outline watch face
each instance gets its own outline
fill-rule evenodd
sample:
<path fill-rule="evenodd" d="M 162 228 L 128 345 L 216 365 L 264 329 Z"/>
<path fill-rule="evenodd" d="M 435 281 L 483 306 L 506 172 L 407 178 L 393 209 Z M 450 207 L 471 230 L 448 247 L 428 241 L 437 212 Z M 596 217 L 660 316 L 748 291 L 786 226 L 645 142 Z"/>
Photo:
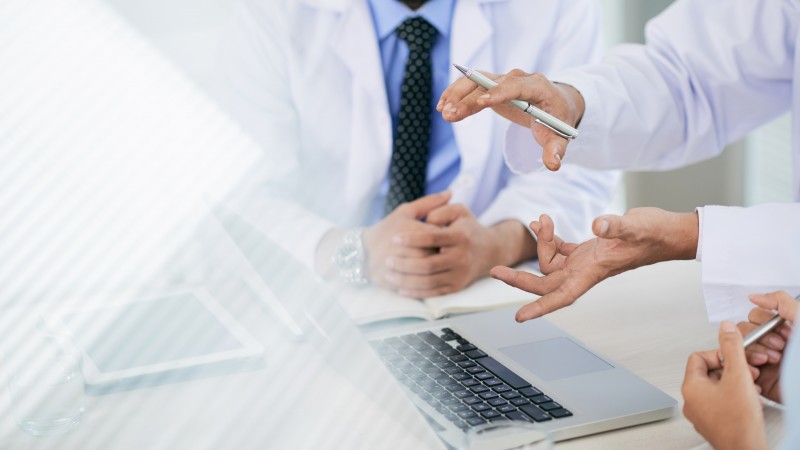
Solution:
<path fill-rule="evenodd" d="M 359 267 L 361 262 L 359 252 L 357 246 L 353 244 L 343 244 L 338 250 L 336 256 L 336 265 L 343 269 L 351 269 Z"/>

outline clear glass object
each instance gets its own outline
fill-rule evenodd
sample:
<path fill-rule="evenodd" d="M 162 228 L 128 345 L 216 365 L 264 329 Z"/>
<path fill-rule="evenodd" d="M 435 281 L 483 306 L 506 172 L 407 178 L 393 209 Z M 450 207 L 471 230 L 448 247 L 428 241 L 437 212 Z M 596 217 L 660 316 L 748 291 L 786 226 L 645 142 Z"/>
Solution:
<path fill-rule="evenodd" d="M 17 347 L 5 350 L 6 379 L 11 401 L 11 411 L 19 427 L 26 432 L 35 436 L 53 436 L 63 434 L 77 427 L 80 423 L 85 410 L 84 383 L 81 371 L 81 360 L 77 349 L 67 340 L 58 336 L 43 334 L 36 334 L 19 342 Z"/>
<path fill-rule="evenodd" d="M 536 423 L 515 421 L 500 421 L 482 425 L 469 429 L 465 436 L 464 442 L 460 450 L 549 450 L 553 448 L 553 438 L 546 428 Z"/>

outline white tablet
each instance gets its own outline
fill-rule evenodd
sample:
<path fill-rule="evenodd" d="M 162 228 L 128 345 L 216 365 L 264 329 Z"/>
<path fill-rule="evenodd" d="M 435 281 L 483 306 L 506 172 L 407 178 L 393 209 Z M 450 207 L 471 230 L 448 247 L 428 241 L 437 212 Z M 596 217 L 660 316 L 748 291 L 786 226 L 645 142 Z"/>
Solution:
<path fill-rule="evenodd" d="M 55 332 L 71 338 L 83 355 L 83 371 L 87 393 L 97 395 L 259 367 L 263 365 L 264 347 L 203 288 L 191 287 L 145 296 L 124 296 L 114 301 L 88 306 L 84 309 L 52 312 L 44 316 L 45 324 Z"/>

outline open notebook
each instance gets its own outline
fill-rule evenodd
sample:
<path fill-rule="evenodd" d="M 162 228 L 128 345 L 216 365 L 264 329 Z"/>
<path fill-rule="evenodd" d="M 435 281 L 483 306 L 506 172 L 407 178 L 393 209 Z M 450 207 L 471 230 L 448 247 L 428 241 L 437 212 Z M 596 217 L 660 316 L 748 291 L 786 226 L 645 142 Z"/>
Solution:
<path fill-rule="evenodd" d="M 355 323 L 362 324 L 405 317 L 433 320 L 441 318 L 449 314 L 456 314 L 485 311 L 513 305 L 528 303 L 536 299 L 536 295 L 511 287 L 500 281 L 490 278 L 483 278 L 474 283 L 466 289 L 455 293 L 423 299 L 416 299 L 401 296 L 391 291 L 371 286 L 357 288 L 342 286 L 338 292 L 341 304 Z M 539 274 L 533 264 L 526 264 L 516 268 Z"/>

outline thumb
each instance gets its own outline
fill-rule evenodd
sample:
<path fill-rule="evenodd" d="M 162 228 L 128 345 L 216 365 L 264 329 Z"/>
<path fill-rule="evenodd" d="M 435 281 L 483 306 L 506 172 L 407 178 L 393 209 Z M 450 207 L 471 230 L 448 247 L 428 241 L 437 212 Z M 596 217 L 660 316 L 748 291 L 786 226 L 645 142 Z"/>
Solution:
<path fill-rule="evenodd" d="M 400 212 L 404 215 L 410 216 L 418 220 L 424 218 L 432 211 L 448 203 L 452 195 L 450 191 L 446 190 L 438 193 L 425 196 L 411 202 L 405 204 L 398 207 L 398 212 Z"/>
<path fill-rule="evenodd" d="M 604 215 L 606 216 L 601 216 L 595 219 L 592 225 L 593 233 L 597 236 L 603 238 L 612 239 L 621 237 L 626 231 L 625 221 L 623 217 L 614 215 Z"/>
<path fill-rule="evenodd" d="M 744 377 L 748 382 L 751 382 L 751 377 L 749 367 L 747 362 L 743 345 L 743 339 L 737 327 L 730 321 L 723 321 L 720 327 L 719 334 L 720 351 L 725 361 L 725 369 L 723 372 L 723 377 L 729 376 Z"/>
<path fill-rule="evenodd" d="M 545 166 L 551 171 L 556 171 L 560 169 L 562 160 L 565 154 L 568 140 L 548 130 L 544 137 L 541 138 L 540 144 L 542 145 L 543 151 L 542 160 Z M 534 126 L 544 126 L 534 123 Z"/>

